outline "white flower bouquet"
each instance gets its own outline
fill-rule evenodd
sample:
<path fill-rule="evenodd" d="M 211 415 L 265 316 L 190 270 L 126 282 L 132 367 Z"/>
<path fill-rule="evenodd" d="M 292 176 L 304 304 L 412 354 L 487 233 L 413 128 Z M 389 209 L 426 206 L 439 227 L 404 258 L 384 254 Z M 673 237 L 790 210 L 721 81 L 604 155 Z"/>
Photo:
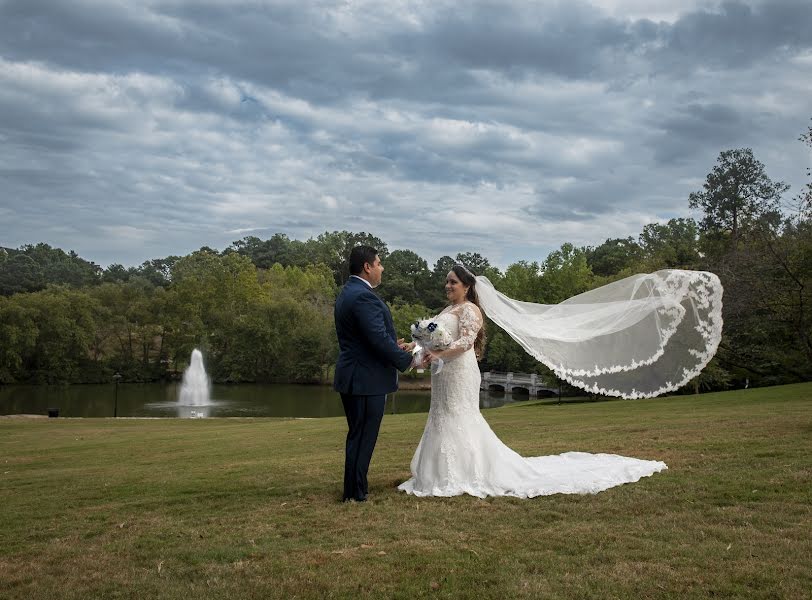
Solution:
<path fill-rule="evenodd" d="M 426 351 L 440 351 L 449 347 L 453 340 L 451 334 L 441 325 L 435 321 L 428 319 L 417 321 L 410 326 L 412 339 L 416 344 L 413 352 L 416 357 L 415 362 L 421 364 Z M 435 374 L 439 373 L 442 369 L 443 361 L 438 358 Z M 423 369 L 418 367 L 417 372 L 422 373 Z"/>

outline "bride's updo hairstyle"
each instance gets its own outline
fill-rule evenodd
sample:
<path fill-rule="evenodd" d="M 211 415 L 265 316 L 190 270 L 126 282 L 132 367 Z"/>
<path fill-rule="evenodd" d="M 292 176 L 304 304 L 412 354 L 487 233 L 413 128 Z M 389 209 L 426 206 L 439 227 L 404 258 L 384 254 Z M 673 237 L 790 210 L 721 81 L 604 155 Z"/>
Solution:
<path fill-rule="evenodd" d="M 483 319 L 482 326 L 477 335 L 474 345 L 475 353 L 478 359 L 481 359 L 483 354 L 486 340 L 485 321 L 485 313 L 480 304 L 476 289 L 476 280 L 475 276 L 468 268 L 461 264 L 456 264 L 451 268 L 462 284 L 468 287 L 466 299 L 478 307 L 482 315 Z"/>

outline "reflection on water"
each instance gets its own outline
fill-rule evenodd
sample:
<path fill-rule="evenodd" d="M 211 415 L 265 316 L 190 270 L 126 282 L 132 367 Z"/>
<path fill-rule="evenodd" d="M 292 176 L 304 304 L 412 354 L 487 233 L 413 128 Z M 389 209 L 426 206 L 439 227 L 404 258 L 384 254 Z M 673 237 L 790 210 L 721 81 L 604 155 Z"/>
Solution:
<path fill-rule="evenodd" d="M 169 417 L 192 418 L 221 417 L 293 417 L 304 418 L 337 417 L 344 415 L 340 396 L 327 386 L 266 384 L 212 385 L 210 404 L 203 406 L 183 406 L 178 404 L 178 384 L 144 384 L 95 385 L 53 386 L 0 386 L 0 414 L 48 414 L 48 409 L 58 408 L 61 417 L 112 417 L 114 412 L 120 417 Z M 430 404 L 430 392 L 422 390 L 403 390 L 386 397 L 386 414 L 428 412 Z M 480 393 L 480 407 L 492 408 L 516 401 L 527 400 L 527 395 L 513 397 L 509 394 L 491 391 Z"/>
<path fill-rule="evenodd" d="M 180 418 L 204 418 L 210 416 L 211 409 L 211 405 L 206 406 L 191 407 L 187 406 L 178 406 L 177 416 Z"/>
<path fill-rule="evenodd" d="M 148 403 L 144 408 L 151 411 L 159 411 L 163 412 L 168 410 L 175 412 L 170 416 L 175 416 L 181 418 L 203 418 L 211 416 L 212 408 L 219 404 L 225 404 L 209 401 L 204 405 L 184 405 L 179 402 L 163 403 Z"/>

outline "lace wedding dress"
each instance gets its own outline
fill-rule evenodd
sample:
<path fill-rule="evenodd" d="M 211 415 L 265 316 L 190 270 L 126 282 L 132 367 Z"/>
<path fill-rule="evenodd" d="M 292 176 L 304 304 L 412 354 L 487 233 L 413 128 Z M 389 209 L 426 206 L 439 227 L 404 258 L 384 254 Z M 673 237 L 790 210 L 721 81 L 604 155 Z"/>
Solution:
<path fill-rule="evenodd" d="M 621 484 L 635 481 L 667 468 L 664 462 L 638 459 L 609 454 L 592 454 L 580 452 L 569 452 L 559 455 L 524 458 L 503 444 L 491 429 L 479 410 L 479 393 L 481 378 L 473 346 L 483 320 L 479 309 L 469 301 L 447 308 L 435 320 L 449 331 L 454 339 L 441 371 L 432 375 L 431 407 L 423 434 L 411 463 L 412 478 L 400 485 L 398 489 L 417 496 L 451 496 L 466 494 L 482 498 L 489 496 L 511 496 L 524 498 L 561 493 L 577 494 L 596 493 Z"/>

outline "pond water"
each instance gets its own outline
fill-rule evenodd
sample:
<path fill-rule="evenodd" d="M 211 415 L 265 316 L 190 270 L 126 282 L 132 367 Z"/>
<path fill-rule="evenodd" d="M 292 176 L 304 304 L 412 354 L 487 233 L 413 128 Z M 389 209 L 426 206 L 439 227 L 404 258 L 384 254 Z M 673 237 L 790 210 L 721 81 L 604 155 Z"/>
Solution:
<path fill-rule="evenodd" d="M 51 409 L 58 409 L 60 417 L 174 417 L 189 418 L 212 417 L 336 417 L 344 415 L 340 397 L 330 387 L 280 384 L 213 385 L 210 404 L 203 406 L 180 406 L 178 402 L 179 384 L 149 383 L 145 384 L 47 386 L 0 386 L 0 415 L 23 414 L 47 415 Z M 430 391 L 401 390 L 387 397 L 386 414 L 427 412 L 430 404 Z M 486 409 L 523 399 L 527 400 L 528 396 L 482 391 L 480 395 L 480 406 Z"/>

